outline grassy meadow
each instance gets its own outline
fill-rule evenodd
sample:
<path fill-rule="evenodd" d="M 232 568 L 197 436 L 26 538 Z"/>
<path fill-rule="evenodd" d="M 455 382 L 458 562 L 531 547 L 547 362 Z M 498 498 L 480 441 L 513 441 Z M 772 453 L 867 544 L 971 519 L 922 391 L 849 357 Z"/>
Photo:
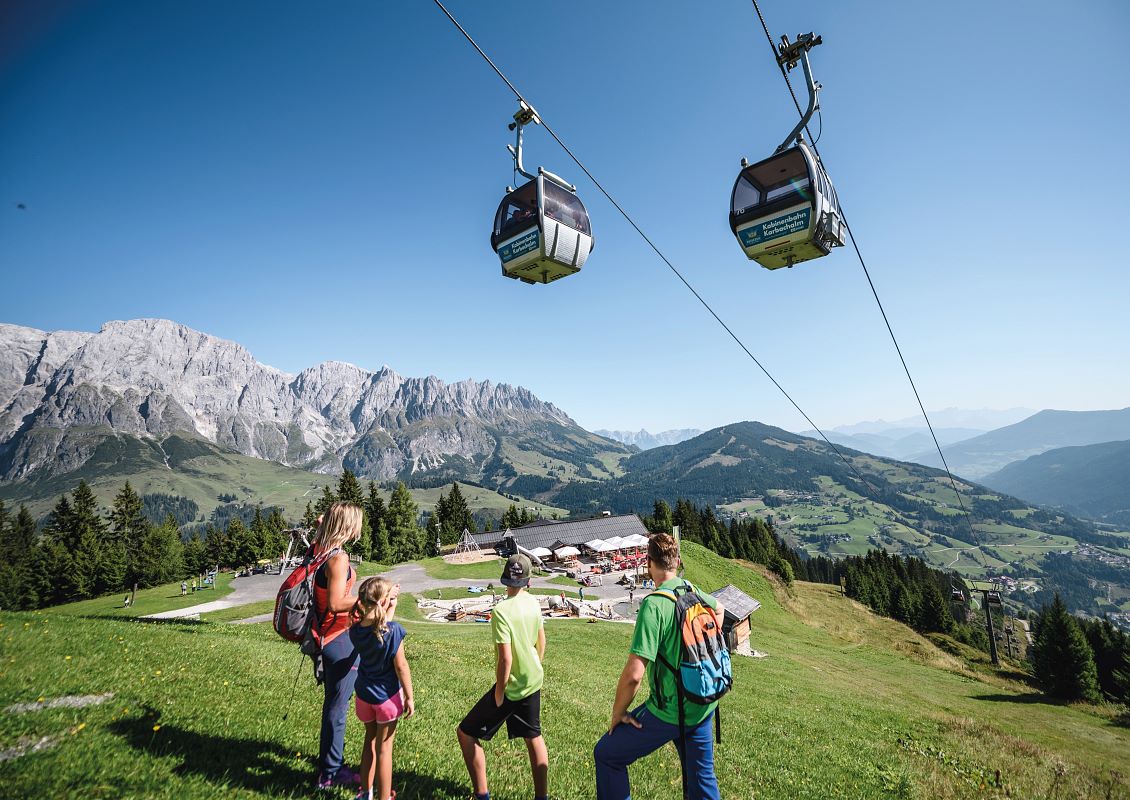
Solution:
<path fill-rule="evenodd" d="M 688 543 L 687 577 L 709 590 L 733 582 L 763 603 L 753 619 L 753 647 L 770 655 L 763 659 L 736 658 L 736 687 L 722 704 L 723 739 L 716 758 L 723 797 L 769 800 L 801 798 L 1128 798 L 1130 729 L 1117 723 L 1115 709 L 1051 704 L 1004 672 L 976 671 L 901 625 L 875 616 L 829 587 L 799 583 L 789 595 L 760 574 Z M 143 624 L 75 606 L 41 612 L 0 615 L 0 706 L 64 696 L 114 692 L 112 701 L 80 709 L 51 708 L 23 714 L 0 713 L 0 751 L 37 741 L 43 750 L 0 762 L 0 797 L 74 796 L 108 798 L 305 797 L 311 792 L 321 697 L 295 647 L 279 639 L 267 624 L 227 625 L 237 609 L 195 623 Z M 409 597 L 399 607 L 410 633 L 406 645 L 416 687 L 418 715 L 402 723 L 397 737 L 394 785 L 403 799 L 465 798 L 469 791 L 453 728 L 493 678 L 488 626 L 421 623 Z M 593 797 L 592 746 L 607 724 L 616 679 L 628 652 L 630 625 L 549 621 L 543 723 L 551 759 L 551 795 L 560 799 Z M 531 792 L 523 743 L 497 739 L 486 747 L 493 798 L 524 800 Z M 631 771 L 635 798 L 675 798 L 680 787 L 676 753 L 668 746 L 637 764 Z M 354 763 L 361 745 L 361 727 L 351 718 L 346 749 Z"/>

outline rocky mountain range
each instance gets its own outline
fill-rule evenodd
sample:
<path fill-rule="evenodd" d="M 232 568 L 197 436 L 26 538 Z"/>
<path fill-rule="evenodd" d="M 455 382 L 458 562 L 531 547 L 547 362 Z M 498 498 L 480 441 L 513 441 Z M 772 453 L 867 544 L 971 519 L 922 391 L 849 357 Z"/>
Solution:
<path fill-rule="evenodd" d="M 566 413 L 521 387 L 470 380 L 447 384 L 435 377 L 404 378 L 386 366 L 374 373 L 343 362 L 327 361 L 292 375 L 260 363 L 242 346 L 163 319 L 106 322 L 99 332 L 48 332 L 0 323 L 0 480 L 10 481 L 62 474 L 81 467 L 107 437 L 128 436 L 157 441 L 175 432 L 192 434 L 233 452 L 320 472 L 336 473 L 344 466 L 365 477 L 381 479 L 430 473 L 462 478 L 483 478 L 494 472 L 501 481 L 514 473 L 508 462 L 525 453 L 546 463 L 563 458 L 578 470 L 603 468 L 597 453 L 626 454 L 626 447 L 582 430 Z"/>
<path fill-rule="evenodd" d="M 703 432 L 698 429 L 673 429 L 654 434 L 649 433 L 646 429 L 634 431 L 611 430 L 599 429 L 594 433 L 606 438 L 637 447 L 641 450 L 646 450 L 662 446 L 676 444 L 699 435 Z"/>

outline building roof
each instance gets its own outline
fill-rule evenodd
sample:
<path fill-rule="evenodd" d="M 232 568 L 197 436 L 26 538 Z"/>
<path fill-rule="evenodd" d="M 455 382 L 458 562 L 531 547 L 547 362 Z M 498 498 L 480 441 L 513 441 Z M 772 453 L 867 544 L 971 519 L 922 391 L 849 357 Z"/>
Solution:
<path fill-rule="evenodd" d="M 760 602 L 747 595 L 732 584 L 729 584 L 710 594 L 723 604 L 726 616 L 731 616 L 738 621 L 745 619 L 760 608 Z"/>
<path fill-rule="evenodd" d="M 607 539 L 615 536 L 626 537 L 634 534 L 649 536 L 647 529 L 636 514 L 605 516 L 588 519 L 559 521 L 550 525 L 536 523 L 509 530 L 510 534 L 517 544 L 527 549 L 538 547 L 553 547 L 558 544 L 576 546 L 595 539 Z M 506 535 L 506 530 L 472 534 L 481 547 L 495 547 Z"/>

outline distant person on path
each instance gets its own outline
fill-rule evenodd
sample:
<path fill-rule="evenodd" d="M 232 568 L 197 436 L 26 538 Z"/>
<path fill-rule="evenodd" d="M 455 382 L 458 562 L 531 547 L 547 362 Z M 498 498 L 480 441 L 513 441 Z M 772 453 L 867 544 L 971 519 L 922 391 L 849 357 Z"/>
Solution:
<path fill-rule="evenodd" d="M 130 607 L 130 595 L 126 594 L 124 598 L 123 604 L 123 608 L 127 608 Z"/>
<path fill-rule="evenodd" d="M 684 772 L 687 800 L 721 800 L 714 768 L 712 722 L 717 702 L 701 705 L 686 699 L 684 735 L 680 736 L 676 674 L 658 662 L 661 657 L 669 664 L 680 664 L 681 643 L 676 625 L 675 604 L 665 597 L 650 595 L 642 599 L 627 662 L 619 679 L 609 729 L 594 748 L 597 800 L 628 800 L 630 793 L 628 766 L 670 742 L 675 742 Z M 678 544 L 669 534 L 652 535 L 648 548 L 648 572 L 659 590 L 670 591 L 687 583 L 678 577 Z M 645 704 L 628 711 L 646 673 L 651 693 Z M 722 606 L 708 593 L 698 592 L 720 619 L 724 612 Z"/>
<path fill-rule="evenodd" d="M 365 736 L 360 767 L 361 787 L 357 796 L 358 800 L 389 800 L 396 797 L 392 787 L 392 765 L 393 743 L 398 721 L 401 717 L 411 717 L 415 710 L 410 670 L 404 652 L 405 629 L 393 619 L 397 605 L 400 587 L 382 578 L 372 576 L 361 583 L 353 613 L 356 621 L 349 630 L 349 637 L 359 655 L 355 701 L 356 715 L 365 726 Z"/>
<path fill-rule="evenodd" d="M 457 727 L 457 735 L 472 784 L 475 800 L 489 800 L 485 755 L 481 742 L 492 738 L 505 721 L 509 738 L 521 738 L 525 740 L 533 774 L 535 800 L 548 800 L 548 754 L 541 730 L 540 711 L 545 639 L 540 602 L 526 591 L 533 566 L 527 556 L 519 554 L 508 557 L 500 582 L 507 587 L 507 597 L 494 608 L 491 619 L 492 634 L 496 649 L 496 678 L 494 686 L 486 692 Z"/>
<path fill-rule="evenodd" d="M 584 602 L 584 587 L 585 586 L 581 585 L 578 590 L 579 602 L 582 603 Z"/>
<path fill-rule="evenodd" d="M 188 591 L 188 586 L 186 582 L 182 580 L 180 585 L 181 591 L 181 596 L 186 596 Z"/>
<path fill-rule="evenodd" d="M 319 751 L 317 784 L 319 789 L 327 789 L 337 786 L 356 786 L 360 777 L 344 765 L 344 736 L 350 701 L 357 676 L 357 653 L 348 632 L 352 621 L 354 573 L 343 547 L 360 538 L 363 518 L 362 508 L 350 503 L 338 502 L 331 506 L 320 523 L 313 543 L 314 557 L 337 549 L 315 572 L 314 587 L 315 638 L 320 642 L 324 672 L 324 696 Z"/>

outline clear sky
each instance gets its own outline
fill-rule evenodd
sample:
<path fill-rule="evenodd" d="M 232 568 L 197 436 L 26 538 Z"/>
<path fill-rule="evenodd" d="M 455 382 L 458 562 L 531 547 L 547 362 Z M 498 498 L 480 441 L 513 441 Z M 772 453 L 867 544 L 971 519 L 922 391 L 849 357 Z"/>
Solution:
<path fill-rule="evenodd" d="M 36 1 L 0 5 L 0 320 L 45 329 L 94 330 L 111 318 L 165 317 L 241 343 L 263 362 L 293 372 L 329 358 L 448 380 L 487 379 L 524 385 L 589 428 L 700 428 L 751 418 L 798 430 L 808 426 L 544 132 L 527 134 L 527 168 L 543 165 L 575 182 L 591 214 L 598 245 L 581 274 L 545 287 L 503 279 L 488 240 L 492 215 L 511 176 L 506 125 L 517 106 L 510 93 L 430 1 Z M 1130 160 L 1126 156 L 1129 7 L 1123 0 L 911 3 L 763 0 L 762 7 L 774 36 L 816 30 L 825 40 L 812 57 L 822 92 L 823 134 L 819 146 L 928 408 L 1119 408 L 1130 405 L 1130 269 L 1121 231 L 1130 219 Z M 746 260 L 727 227 L 727 208 L 740 157 L 768 156 L 796 119 L 751 4 L 742 0 L 567 3 L 451 0 L 449 7 L 566 141 L 821 427 L 918 411 L 858 262 L 849 248 L 791 270 L 769 272 Z"/>

